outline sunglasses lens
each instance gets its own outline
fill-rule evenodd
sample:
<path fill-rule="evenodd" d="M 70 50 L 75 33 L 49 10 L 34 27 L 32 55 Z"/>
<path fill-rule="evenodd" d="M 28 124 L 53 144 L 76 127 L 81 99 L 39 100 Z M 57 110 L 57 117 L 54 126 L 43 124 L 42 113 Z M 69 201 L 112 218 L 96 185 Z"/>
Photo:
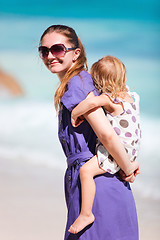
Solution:
<path fill-rule="evenodd" d="M 66 49 L 64 45 L 62 44 L 56 44 L 54 45 L 50 48 L 50 49 L 44 46 L 40 46 L 38 50 L 39 50 L 39 54 L 42 59 L 44 59 L 48 57 L 49 51 L 51 52 L 53 56 L 58 57 L 64 57 L 65 53 L 65 49 Z"/>
<path fill-rule="evenodd" d="M 49 49 L 47 47 L 41 46 L 39 48 L 39 54 L 41 58 L 47 58 L 49 53 Z"/>
<path fill-rule="evenodd" d="M 63 45 L 59 44 L 56 44 L 52 46 L 50 50 L 53 55 L 57 57 L 63 57 L 65 54 L 65 47 Z"/>

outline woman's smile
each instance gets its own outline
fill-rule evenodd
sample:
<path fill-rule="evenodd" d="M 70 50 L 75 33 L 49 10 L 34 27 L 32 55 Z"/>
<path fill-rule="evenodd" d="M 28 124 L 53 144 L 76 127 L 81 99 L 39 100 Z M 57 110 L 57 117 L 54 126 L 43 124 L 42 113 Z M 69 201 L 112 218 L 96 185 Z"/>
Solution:
<path fill-rule="evenodd" d="M 48 65 L 51 67 L 57 64 L 60 64 L 60 61 L 52 61 L 51 63 L 50 61 Z"/>

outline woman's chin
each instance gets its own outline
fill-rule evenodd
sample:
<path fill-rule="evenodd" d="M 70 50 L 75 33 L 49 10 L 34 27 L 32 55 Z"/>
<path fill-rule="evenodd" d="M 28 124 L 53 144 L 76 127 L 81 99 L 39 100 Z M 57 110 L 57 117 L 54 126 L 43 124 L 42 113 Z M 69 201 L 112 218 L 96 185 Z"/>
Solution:
<path fill-rule="evenodd" d="M 51 68 L 49 68 L 50 72 L 54 74 L 58 72 L 57 71 Z"/>
<path fill-rule="evenodd" d="M 61 66 L 58 66 L 58 64 L 53 64 L 55 65 L 51 65 L 47 66 L 47 67 L 51 73 L 60 73 L 62 71 Z"/>
<path fill-rule="evenodd" d="M 53 66 L 50 65 L 47 67 L 51 73 L 58 73 L 60 71 Z"/>

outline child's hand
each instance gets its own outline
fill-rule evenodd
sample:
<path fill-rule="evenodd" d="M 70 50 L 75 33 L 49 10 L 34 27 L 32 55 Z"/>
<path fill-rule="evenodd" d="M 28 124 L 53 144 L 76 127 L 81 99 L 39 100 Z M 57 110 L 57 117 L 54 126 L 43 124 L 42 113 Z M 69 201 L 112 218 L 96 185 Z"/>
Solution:
<path fill-rule="evenodd" d="M 72 113 L 71 116 L 71 122 L 73 126 L 73 127 L 77 127 L 84 121 L 84 117 L 82 116 L 78 117 L 74 117 Z"/>
<path fill-rule="evenodd" d="M 141 173 L 140 172 L 139 167 L 133 172 L 135 173 L 133 173 L 128 176 L 126 176 L 124 172 L 120 169 L 120 171 L 118 172 L 121 178 L 125 181 L 132 183 L 134 182 L 137 175 Z"/>
<path fill-rule="evenodd" d="M 137 172 L 139 168 L 139 163 L 136 161 L 131 161 L 129 166 L 127 170 L 128 171 L 125 171 L 126 176 L 130 176 L 132 174 Z"/>
<path fill-rule="evenodd" d="M 137 175 L 141 173 L 140 172 L 139 168 L 135 170 L 135 172 L 128 176 L 124 177 L 124 180 L 128 182 L 133 183 L 135 180 Z"/>
<path fill-rule="evenodd" d="M 135 180 L 136 177 L 133 172 L 131 175 L 124 177 L 124 180 L 128 182 L 133 183 Z"/>

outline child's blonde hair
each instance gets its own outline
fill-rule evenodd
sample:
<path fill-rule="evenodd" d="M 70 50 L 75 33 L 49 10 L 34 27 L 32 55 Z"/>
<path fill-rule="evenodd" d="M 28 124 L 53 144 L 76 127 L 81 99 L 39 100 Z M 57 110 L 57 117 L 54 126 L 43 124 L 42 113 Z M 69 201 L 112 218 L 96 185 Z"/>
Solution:
<path fill-rule="evenodd" d="M 120 60 L 115 57 L 111 56 L 106 56 L 101 59 L 93 64 L 90 71 L 92 77 L 96 88 L 98 89 L 100 93 L 104 93 L 106 92 L 111 93 L 111 96 L 116 98 L 120 92 L 122 92 L 127 91 L 126 82 L 126 70 L 125 66 Z"/>

